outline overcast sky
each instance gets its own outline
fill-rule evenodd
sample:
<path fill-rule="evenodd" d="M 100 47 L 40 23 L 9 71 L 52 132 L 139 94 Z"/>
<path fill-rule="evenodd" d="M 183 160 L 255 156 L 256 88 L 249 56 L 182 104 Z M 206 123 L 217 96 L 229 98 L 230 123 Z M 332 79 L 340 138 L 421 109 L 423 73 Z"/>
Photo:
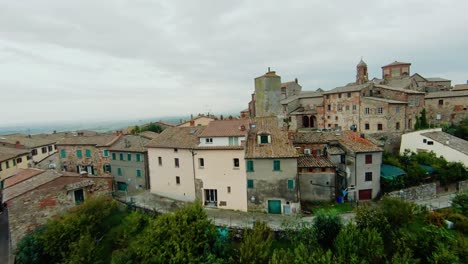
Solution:
<path fill-rule="evenodd" d="M 297 77 L 304 90 L 329 89 L 354 81 L 356 65 L 362 56 L 368 65 L 370 78 L 381 76 L 381 66 L 397 60 L 412 63 L 412 71 L 427 77 L 443 77 L 452 80 L 452 84 L 463 83 L 468 79 L 468 1 L 428 1 L 395 1 L 258 1 L 160 1 L 138 0 L 22 1 L 0 0 L 0 126 L 30 122 L 76 120 L 80 122 L 88 120 L 115 120 L 184 115 L 210 112 L 219 113 L 238 112 L 246 107 L 254 88 L 254 78 L 265 73 L 269 67 L 282 77 L 282 81 L 290 81 Z"/>

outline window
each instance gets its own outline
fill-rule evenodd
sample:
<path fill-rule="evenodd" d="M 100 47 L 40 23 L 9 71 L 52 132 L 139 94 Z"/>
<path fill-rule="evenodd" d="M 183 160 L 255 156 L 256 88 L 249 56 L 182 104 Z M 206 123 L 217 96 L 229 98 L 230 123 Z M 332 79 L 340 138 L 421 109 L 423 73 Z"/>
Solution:
<path fill-rule="evenodd" d="M 427 141 L 427 145 L 433 145 L 435 143 L 432 141 Z"/>
<path fill-rule="evenodd" d="M 280 160 L 274 160 L 273 163 L 273 170 L 276 171 L 280 171 Z"/>
<path fill-rule="evenodd" d="M 142 176 L 142 172 L 141 169 L 137 169 L 136 171 L 136 175 L 137 177 L 141 177 Z"/>
<path fill-rule="evenodd" d="M 32 155 L 35 156 L 38 154 L 38 150 L 37 149 L 33 149 L 32 151 Z"/>
<path fill-rule="evenodd" d="M 329 95 L 326 95 L 326 99 L 329 99 Z"/>
<path fill-rule="evenodd" d="M 13 166 L 16 166 L 16 160 L 14 159 L 11 161 L 13 162 Z"/>
<path fill-rule="evenodd" d="M 340 104 L 338 104 L 338 111 L 342 111 L 342 105 Z"/>
<path fill-rule="evenodd" d="M 377 123 L 377 130 L 381 131 L 382 129 L 383 131 L 383 125 L 379 123 L 378 125 Z"/>
<path fill-rule="evenodd" d="M 178 149 L 176 148 L 174 148 L 174 152 L 177 153 L 178 151 Z"/>
<path fill-rule="evenodd" d="M 372 154 L 367 154 L 365 157 L 365 164 L 372 164 Z"/>
<path fill-rule="evenodd" d="M 268 136 L 269 135 L 260 135 L 260 143 L 263 144 L 267 144 L 269 143 Z"/>
<path fill-rule="evenodd" d="M 353 104 L 353 110 L 357 110 L 357 105 L 355 104 Z"/>
<path fill-rule="evenodd" d="M 51 152 L 53 151 L 53 147 L 52 146 L 48 146 L 48 151 Z"/>
<path fill-rule="evenodd" d="M 61 158 L 66 158 L 66 150 L 64 149 L 63 148 L 60 152 Z"/>
<path fill-rule="evenodd" d="M 350 110 L 350 106 L 348 105 L 347 104 L 345 108 L 347 112 L 348 111 Z"/>
<path fill-rule="evenodd" d="M 16 162 L 17 164 L 22 163 L 22 158 L 17 158 Z"/>
<path fill-rule="evenodd" d="M 122 176 L 123 174 L 122 173 L 122 169 L 120 168 L 117 169 L 117 174 L 118 176 Z"/>
<path fill-rule="evenodd" d="M 87 158 L 91 158 L 91 151 L 88 149 L 85 150 L 85 155 Z"/>
<path fill-rule="evenodd" d="M 365 113 L 366 115 L 370 114 L 370 110 L 367 106 L 365 109 Z"/>
<path fill-rule="evenodd" d="M 103 166 L 103 171 L 106 172 L 111 172 L 111 165 L 110 164 L 106 164 L 104 165 Z"/>
<path fill-rule="evenodd" d="M 415 105 L 418 106 L 419 106 L 420 99 L 418 98 L 416 98 L 415 101 Z"/>
<path fill-rule="evenodd" d="M 47 147 L 42 147 L 41 150 L 42 154 L 47 153 Z"/>
<path fill-rule="evenodd" d="M 248 179 L 247 182 L 247 188 L 250 189 L 254 188 L 254 181 L 250 179 Z"/>
<path fill-rule="evenodd" d="M 254 162 L 252 160 L 248 160 L 247 163 L 247 167 L 246 165 L 247 169 L 247 172 L 253 172 L 254 170 Z"/>
<path fill-rule="evenodd" d="M 321 168 L 322 173 L 323 172 L 326 172 L 326 168 Z"/>
<path fill-rule="evenodd" d="M 346 160 L 346 159 L 345 155 L 340 155 L 340 162 L 341 164 L 345 164 Z"/>
<path fill-rule="evenodd" d="M 414 106 L 414 101 L 415 100 L 411 99 L 409 101 L 409 106 Z"/>
<path fill-rule="evenodd" d="M 209 144 L 213 143 L 213 138 L 206 138 L 205 141 L 208 145 Z"/>
<path fill-rule="evenodd" d="M 132 154 L 131 153 L 127 153 L 127 160 L 130 161 L 131 161 L 132 157 Z"/>
<path fill-rule="evenodd" d="M 351 93 L 349 91 L 347 94 L 348 99 L 349 98 L 351 97 Z"/>
<path fill-rule="evenodd" d="M 103 150 L 103 157 L 108 157 L 109 155 L 109 151 L 107 150 Z"/>
<path fill-rule="evenodd" d="M 423 139 L 423 143 L 426 143 L 427 141 L 427 139 Z"/>
<path fill-rule="evenodd" d="M 180 176 L 176 176 L 176 184 L 179 185 L 180 185 Z"/>
<path fill-rule="evenodd" d="M 76 153 L 78 158 L 82 158 L 82 150 L 77 150 Z"/>
<path fill-rule="evenodd" d="M 370 127 L 369 123 L 366 123 L 365 126 L 365 130 L 369 130 L 370 128 Z"/>
<path fill-rule="evenodd" d="M 116 153 L 112 153 L 112 160 L 116 160 Z"/>
<path fill-rule="evenodd" d="M 338 98 L 342 98 L 342 94 L 340 94 L 342 93 L 338 94 Z"/>
<path fill-rule="evenodd" d="M 238 137 L 229 137 L 229 146 L 236 146 L 240 145 L 238 143 Z"/>
<path fill-rule="evenodd" d="M 365 181 L 372 181 L 372 172 L 366 172 L 365 175 Z"/>
<path fill-rule="evenodd" d="M 287 188 L 290 189 L 294 189 L 294 180 L 287 180 Z"/>
<path fill-rule="evenodd" d="M 162 157 L 158 157 L 158 162 L 159 166 L 162 166 Z"/>
<path fill-rule="evenodd" d="M 229 186 L 227 186 L 227 193 L 231 193 L 231 187 Z"/>
<path fill-rule="evenodd" d="M 383 108 L 382 107 L 378 107 L 377 109 L 377 113 L 380 115 L 383 114 Z"/>
<path fill-rule="evenodd" d="M 200 168 L 204 168 L 204 158 L 200 158 L 198 159 L 199 167 Z"/>
<path fill-rule="evenodd" d="M 335 116 L 335 120 L 338 121 L 338 116 Z"/>
<path fill-rule="evenodd" d="M 9 161 L 6 161 L 6 169 L 9 169 L 10 168 Z"/>
<path fill-rule="evenodd" d="M 179 159 L 177 158 L 174 159 L 175 165 L 176 166 L 174 167 L 179 168 Z"/>
<path fill-rule="evenodd" d="M 124 159 L 124 154 L 123 153 L 119 153 L 119 157 L 122 162 Z"/>
<path fill-rule="evenodd" d="M 396 106 L 396 110 L 395 108 L 396 113 L 400 113 L 400 106 Z"/>
<path fill-rule="evenodd" d="M 239 168 L 240 165 L 239 160 L 238 158 L 234 158 L 233 160 L 234 168 Z"/>
<path fill-rule="evenodd" d="M 330 111 L 331 111 L 331 105 L 329 103 L 327 106 L 327 110 Z"/>
<path fill-rule="evenodd" d="M 395 126 L 396 130 L 400 130 L 400 123 L 398 122 L 397 121 Z"/>
<path fill-rule="evenodd" d="M 441 99 L 442 100 L 438 100 L 438 105 L 441 106 L 444 104 L 443 100 Z"/>

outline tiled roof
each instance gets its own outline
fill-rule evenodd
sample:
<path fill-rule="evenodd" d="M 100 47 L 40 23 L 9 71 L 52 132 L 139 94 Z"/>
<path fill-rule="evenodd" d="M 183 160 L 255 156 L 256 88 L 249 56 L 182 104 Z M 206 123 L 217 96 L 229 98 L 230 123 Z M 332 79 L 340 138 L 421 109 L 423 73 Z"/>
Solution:
<path fill-rule="evenodd" d="M 106 146 L 111 146 L 114 142 L 118 140 L 120 136 L 115 135 L 111 134 L 106 134 L 106 135 L 84 136 L 75 136 L 67 137 L 57 143 L 57 145 L 85 145 Z"/>
<path fill-rule="evenodd" d="M 152 148 L 192 148 L 196 147 L 199 143 L 199 139 L 198 138 L 203 131 L 205 130 L 206 126 L 198 126 L 194 127 L 173 127 L 167 128 L 156 138 L 150 141 L 145 147 Z"/>
<path fill-rule="evenodd" d="M 405 77 L 401 78 L 394 78 L 387 80 L 385 80 L 383 85 L 385 85 L 389 87 L 392 87 L 402 89 L 408 89 L 410 86 L 412 82 L 412 80 L 408 77 Z"/>
<path fill-rule="evenodd" d="M 249 119 L 235 119 L 229 120 L 216 120 L 209 123 L 199 137 L 219 137 L 240 136 L 245 136 L 249 125 Z M 243 132 L 241 129 L 242 125 L 244 128 Z"/>
<path fill-rule="evenodd" d="M 294 135 L 294 140 L 293 138 L 294 143 L 302 144 L 315 143 L 328 143 L 332 141 L 338 141 L 339 136 L 340 136 L 339 132 L 299 132 Z"/>
<path fill-rule="evenodd" d="M 13 185 L 3 190 L 3 201 L 5 202 L 32 190 L 57 178 L 58 178 L 62 175 L 54 170 L 48 170 L 24 180 Z M 16 176 L 11 176 L 14 177 Z"/>
<path fill-rule="evenodd" d="M 389 90 L 398 91 L 410 94 L 426 94 L 423 92 L 416 91 L 414 90 L 406 89 L 395 87 L 390 86 L 386 85 L 381 85 L 377 84 L 373 87 L 387 89 Z"/>
<path fill-rule="evenodd" d="M 15 174 L 10 177 L 6 178 L 4 182 L 4 188 L 7 188 L 21 182 L 44 172 L 44 170 L 37 169 L 33 168 L 27 168 L 29 169 L 25 169 L 21 170 Z"/>
<path fill-rule="evenodd" d="M 463 97 L 468 96 L 468 90 L 461 90 L 457 91 L 451 90 L 453 91 L 449 91 L 431 92 L 426 94 L 425 98 L 429 99 L 436 98 L 455 97 Z"/>
<path fill-rule="evenodd" d="M 195 149 L 202 150 L 240 150 L 244 149 L 244 145 L 239 145 L 241 146 L 199 146 L 195 147 Z"/>
<path fill-rule="evenodd" d="M 442 131 L 433 131 L 435 132 L 431 132 L 421 133 L 421 135 L 429 138 L 444 145 L 468 155 L 468 141 L 459 138 L 449 134 Z"/>
<path fill-rule="evenodd" d="M 379 152 L 383 150 L 368 140 L 360 137 L 359 134 L 351 131 L 340 131 L 338 132 L 303 132 L 297 133 L 294 137 L 294 143 L 299 144 L 335 143 L 338 142 L 340 146 L 351 152 Z"/>
<path fill-rule="evenodd" d="M 291 81 L 287 82 L 281 83 L 281 87 L 288 87 L 288 86 L 296 84 L 298 85 L 300 84 L 296 83 L 296 81 Z"/>
<path fill-rule="evenodd" d="M 108 149 L 111 151 L 120 151 L 141 152 L 146 152 L 146 148 L 145 145 L 151 140 L 149 139 L 141 136 L 135 135 L 126 135 L 124 136 L 123 136 Z"/>
<path fill-rule="evenodd" d="M 367 64 L 361 59 L 359 63 L 358 62 L 357 66 L 367 66 Z"/>
<path fill-rule="evenodd" d="M 29 151 L 24 149 L 19 149 L 7 147 L 0 146 L 0 161 L 3 161 L 11 159 L 17 157 L 21 156 L 26 155 L 30 152 Z"/>
<path fill-rule="evenodd" d="M 351 92 L 360 91 L 364 88 L 368 87 L 369 85 L 369 83 L 365 83 L 367 84 L 358 85 L 354 84 L 341 87 L 337 87 L 331 90 L 323 92 L 323 94 L 329 94 L 338 93 Z"/>
<path fill-rule="evenodd" d="M 303 91 L 297 96 L 300 98 L 318 97 L 322 97 L 323 96 L 323 92 L 319 87 L 320 91 Z"/>
<path fill-rule="evenodd" d="M 345 154 L 345 151 L 341 148 L 339 146 L 333 145 L 329 147 L 327 151 L 330 155 L 338 155 Z"/>
<path fill-rule="evenodd" d="M 438 77 L 429 77 L 424 79 L 428 80 L 426 81 L 433 82 L 443 82 L 450 81 L 450 80 Z"/>
<path fill-rule="evenodd" d="M 298 155 L 293 145 L 289 143 L 288 135 L 287 131 L 281 130 L 278 126 L 278 122 L 276 117 L 264 117 L 260 118 L 255 118 L 251 120 L 255 127 L 251 128 L 248 135 L 246 147 L 246 158 L 282 158 L 297 157 Z M 257 136 L 261 134 L 268 134 L 271 138 L 271 143 L 261 144 L 257 140 Z"/>
<path fill-rule="evenodd" d="M 364 97 L 364 99 L 367 99 L 377 101 L 384 102 L 392 104 L 407 104 L 407 102 L 394 100 L 382 98 L 372 97 Z"/>
<path fill-rule="evenodd" d="M 335 166 L 328 158 L 323 156 L 303 155 L 298 158 L 298 167 L 301 168 L 320 167 L 335 167 Z"/>
<path fill-rule="evenodd" d="M 382 67 L 382 68 L 390 66 L 399 65 L 411 65 L 411 63 L 403 62 L 395 61 L 387 65 L 383 66 Z"/>
<path fill-rule="evenodd" d="M 177 126 L 181 127 L 180 126 L 186 125 L 184 124 L 188 124 L 192 121 L 196 121 L 194 120 L 205 118 L 203 119 L 208 119 L 212 121 L 213 121 L 216 119 L 209 116 L 207 116 L 201 115 L 203 116 L 198 116 L 194 118 L 187 121 L 185 121 L 177 125 Z"/>
<path fill-rule="evenodd" d="M 156 138 L 159 134 L 155 132 L 151 131 L 142 131 L 144 132 L 140 132 L 139 135 L 144 137 L 148 139 L 152 139 Z"/>
<path fill-rule="evenodd" d="M 294 95 L 292 96 L 288 96 L 290 97 L 280 100 L 281 105 L 282 104 L 287 104 L 293 101 L 298 99 L 299 97 L 298 95 Z"/>
<path fill-rule="evenodd" d="M 33 135 L 30 136 L 22 134 L 14 134 L 10 135 L 0 135 L 0 144 L 3 142 L 9 144 L 15 145 L 18 140 L 20 144 L 27 148 L 34 148 L 47 145 L 53 144 L 57 141 L 56 140 Z"/>

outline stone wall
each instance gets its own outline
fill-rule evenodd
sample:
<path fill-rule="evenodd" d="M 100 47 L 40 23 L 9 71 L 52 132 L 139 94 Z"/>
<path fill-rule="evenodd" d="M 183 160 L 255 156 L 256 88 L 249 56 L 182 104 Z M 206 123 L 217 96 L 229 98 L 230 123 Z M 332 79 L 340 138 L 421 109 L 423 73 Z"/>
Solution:
<path fill-rule="evenodd" d="M 108 195 L 111 191 L 112 186 L 111 177 L 78 177 L 62 176 L 24 194 L 14 198 L 8 201 L 9 223 L 11 242 L 13 250 L 16 248 L 16 245 L 25 234 L 33 230 L 38 226 L 45 224 L 50 218 L 63 213 L 75 205 L 73 193 L 74 188 L 82 188 L 84 191 L 85 200 L 93 195 Z"/>
<path fill-rule="evenodd" d="M 406 200 L 418 200 L 431 199 L 436 197 L 436 183 L 429 183 L 431 184 L 426 184 L 397 191 L 392 192 L 387 194 L 388 196 L 398 198 L 402 198 Z"/>
<path fill-rule="evenodd" d="M 458 182 L 458 190 L 459 192 L 468 191 L 468 180 L 464 180 L 466 181 L 462 181 Z"/>

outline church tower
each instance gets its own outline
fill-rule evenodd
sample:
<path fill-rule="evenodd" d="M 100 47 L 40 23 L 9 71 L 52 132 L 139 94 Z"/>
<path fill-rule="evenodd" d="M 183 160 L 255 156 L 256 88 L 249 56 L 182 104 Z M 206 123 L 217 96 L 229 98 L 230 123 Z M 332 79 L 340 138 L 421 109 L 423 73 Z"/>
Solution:
<path fill-rule="evenodd" d="M 361 59 L 357 66 L 356 84 L 363 84 L 368 82 L 368 77 L 367 64 Z"/>

